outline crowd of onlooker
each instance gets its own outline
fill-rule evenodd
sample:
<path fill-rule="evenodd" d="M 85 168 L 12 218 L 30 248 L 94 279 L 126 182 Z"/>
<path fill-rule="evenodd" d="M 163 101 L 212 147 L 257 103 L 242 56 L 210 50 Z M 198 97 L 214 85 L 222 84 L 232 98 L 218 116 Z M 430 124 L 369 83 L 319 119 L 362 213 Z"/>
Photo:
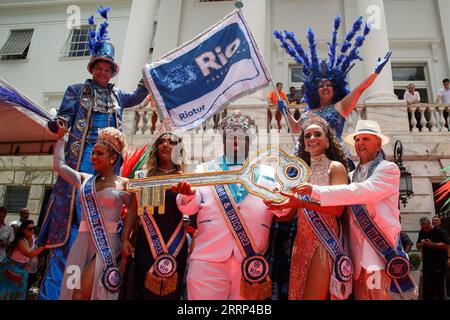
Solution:
<path fill-rule="evenodd" d="M 6 225 L 5 219 L 7 215 L 7 209 L 4 207 L 0 207 L 0 300 L 5 299 L 26 299 L 28 293 L 37 280 L 37 275 L 39 263 L 38 256 L 44 249 L 44 247 L 35 249 L 35 231 L 36 227 L 33 221 L 29 219 L 29 210 L 26 208 L 19 210 L 20 220 L 15 220 Z"/>

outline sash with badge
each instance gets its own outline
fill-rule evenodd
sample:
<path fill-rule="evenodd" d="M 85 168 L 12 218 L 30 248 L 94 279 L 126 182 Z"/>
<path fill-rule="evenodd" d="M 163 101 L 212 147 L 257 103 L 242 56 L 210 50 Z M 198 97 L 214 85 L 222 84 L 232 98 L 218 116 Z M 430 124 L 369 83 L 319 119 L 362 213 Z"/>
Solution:
<path fill-rule="evenodd" d="M 269 276 L 269 264 L 265 257 L 261 254 L 255 251 L 256 246 L 253 241 L 251 234 L 247 228 L 244 221 L 232 196 L 229 187 L 224 185 L 212 185 L 217 202 L 229 229 L 234 238 L 239 249 L 244 257 L 241 268 L 242 275 L 241 282 L 240 293 L 243 298 L 251 300 L 262 300 L 271 297 L 272 293 L 272 283 Z M 214 164 L 210 162 L 205 167 L 206 170 L 213 171 L 215 170 Z"/>
<path fill-rule="evenodd" d="M 416 291 L 416 286 L 410 274 L 411 268 L 410 263 L 405 252 L 402 249 L 401 241 L 399 236 L 397 248 L 391 246 L 383 234 L 378 228 L 363 205 L 350 205 L 351 211 L 363 233 L 365 237 L 378 254 L 386 261 L 386 273 L 391 278 L 390 291 L 391 293 L 399 295 L 403 297 L 407 297 Z"/>
<path fill-rule="evenodd" d="M 109 292 L 118 292 L 122 281 L 122 276 L 117 266 L 115 257 L 108 234 L 106 230 L 102 212 L 99 203 L 95 187 L 95 183 L 97 176 L 92 176 L 83 183 L 80 194 L 81 196 L 81 203 L 85 212 L 91 235 L 98 255 L 101 259 L 104 270 L 101 279 L 103 285 Z"/>
<path fill-rule="evenodd" d="M 349 206 L 353 215 L 365 237 L 374 249 L 386 262 L 386 273 L 391 279 L 390 292 L 405 298 L 410 297 L 416 293 L 416 286 L 410 274 L 411 266 L 406 254 L 402 248 L 400 237 L 399 236 L 397 247 L 392 247 L 383 234 L 376 225 L 364 205 L 359 204 Z M 366 179 L 371 176 L 377 166 L 383 159 L 380 152 L 373 161 L 368 170 Z M 357 176 L 359 165 L 353 175 L 353 181 Z"/>
<path fill-rule="evenodd" d="M 166 244 L 155 220 L 153 216 L 153 210 L 149 213 L 146 207 L 139 214 L 140 221 L 146 235 L 149 246 L 151 250 L 154 262 L 147 273 L 144 285 L 146 289 L 155 294 L 161 296 L 165 296 L 173 292 L 177 289 L 178 280 L 177 265 L 176 258 L 183 246 L 186 239 L 186 233 L 184 224 L 182 219 L 169 240 Z M 147 174 L 147 170 L 140 170 L 135 173 L 137 178 L 144 178 Z"/>
<path fill-rule="evenodd" d="M 353 265 L 349 256 L 345 255 L 342 245 L 342 228 L 340 223 L 339 226 L 339 237 L 337 237 L 327 222 L 322 218 L 320 214 L 315 211 L 303 208 L 302 211 L 313 230 L 316 235 L 331 256 L 334 262 L 334 267 L 332 273 L 332 278 L 330 286 L 330 291 L 337 299 L 347 299 L 352 291 L 352 285 Z M 310 197 L 306 196 L 302 199 L 307 202 L 311 201 Z M 334 278 L 337 280 L 337 284 L 335 284 Z"/>

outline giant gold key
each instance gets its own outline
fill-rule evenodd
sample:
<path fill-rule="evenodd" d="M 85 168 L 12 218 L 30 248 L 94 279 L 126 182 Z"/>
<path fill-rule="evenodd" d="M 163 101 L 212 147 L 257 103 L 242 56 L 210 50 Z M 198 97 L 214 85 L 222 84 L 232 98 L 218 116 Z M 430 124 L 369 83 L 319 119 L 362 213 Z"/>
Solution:
<path fill-rule="evenodd" d="M 138 206 L 138 214 L 141 215 L 145 209 L 149 214 L 153 214 L 155 207 L 158 207 L 158 212 L 163 214 L 164 210 L 165 190 L 176 184 L 181 180 L 188 182 L 193 186 L 204 186 L 220 184 L 242 184 L 248 192 L 264 199 L 280 202 L 285 198 L 280 193 L 292 194 L 291 188 L 301 183 L 309 180 L 310 171 L 307 164 L 301 159 L 297 157 L 289 155 L 282 150 L 277 148 L 268 148 L 259 152 L 256 157 L 247 159 L 240 170 L 221 171 L 198 173 L 190 173 L 181 175 L 168 175 L 135 179 L 129 180 L 127 184 L 127 190 L 136 194 Z"/>

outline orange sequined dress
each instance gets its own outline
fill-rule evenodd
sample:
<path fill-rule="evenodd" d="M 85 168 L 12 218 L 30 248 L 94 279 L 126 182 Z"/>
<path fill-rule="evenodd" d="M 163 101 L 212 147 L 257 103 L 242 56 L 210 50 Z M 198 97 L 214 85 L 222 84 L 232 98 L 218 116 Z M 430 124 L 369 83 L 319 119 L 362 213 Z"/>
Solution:
<path fill-rule="evenodd" d="M 322 272 L 319 270 L 309 270 L 310 263 L 316 250 L 317 250 L 321 261 L 322 270 L 327 270 L 331 275 L 332 271 L 333 261 L 331 256 L 316 235 L 302 210 L 298 210 L 297 232 L 294 242 L 291 259 L 291 269 L 289 285 L 289 300 L 303 300 L 304 292 L 308 272 Z M 310 183 L 314 185 L 330 185 L 330 178 L 328 172 L 331 161 L 324 154 L 311 159 L 311 167 L 310 165 L 311 174 Z M 336 217 L 329 215 L 318 213 L 324 221 L 326 221 L 334 233 L 338 235 L 338 225 Z"/>

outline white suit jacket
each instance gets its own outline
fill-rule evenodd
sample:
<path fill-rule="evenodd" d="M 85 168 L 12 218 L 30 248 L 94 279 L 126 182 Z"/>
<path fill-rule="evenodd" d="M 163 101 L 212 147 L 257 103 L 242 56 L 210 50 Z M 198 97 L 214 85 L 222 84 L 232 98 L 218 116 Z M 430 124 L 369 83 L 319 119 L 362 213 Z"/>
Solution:
<path fill-rule="evenodd" d="M 313 186 L 312 198 L 320 202 L 322 206 L 331 206 L 361 204 L 365 205 L 367 211 L 375 223 L 384 235 L 391 246 L 396 247 L 401 228 L 398 205 L 399 195 L 399 182 L 400 172 L 398 166 L 394 163 L 383 160 L 378 165 L 371 176 L 366 180 L 362 182 L 352 183 L 347 185 L 317 186 Z M 349 208 L 347 208 L 347 217 L 349 233 L 349 245 L 350 253 L 354 266 L 354 279 L 358 279 L 362 267 L 367 271 L 384 270 L 386 264 L 383 258 L 377 253 L 366 239 Z"/>
<path fill-rule="evenodd" d="M 177 203 L 178 207 L 183 214 L 191 215 L 198 212 L 197 221 L 198 228 L 195 237 L 195 244 L 190 259 L 214 262 L 222 262 L 226 260 L 234 253 L 236 258 L 241 261 L 243 257 L 231 232 L 215 198 L 213 186 L 197 187 L 195 195 L 189 196 L 179 194 L 177 197 Z M 266 251 L 268 244 L 270 230 L 274 211 L 271 210 L 263 203 L 262 198 L 249 194 L 237 205 L 256 247 L 255 251 L 262 254 Z M 202 168 L 199 167 L 195 172 L 201 172 Z"/>

